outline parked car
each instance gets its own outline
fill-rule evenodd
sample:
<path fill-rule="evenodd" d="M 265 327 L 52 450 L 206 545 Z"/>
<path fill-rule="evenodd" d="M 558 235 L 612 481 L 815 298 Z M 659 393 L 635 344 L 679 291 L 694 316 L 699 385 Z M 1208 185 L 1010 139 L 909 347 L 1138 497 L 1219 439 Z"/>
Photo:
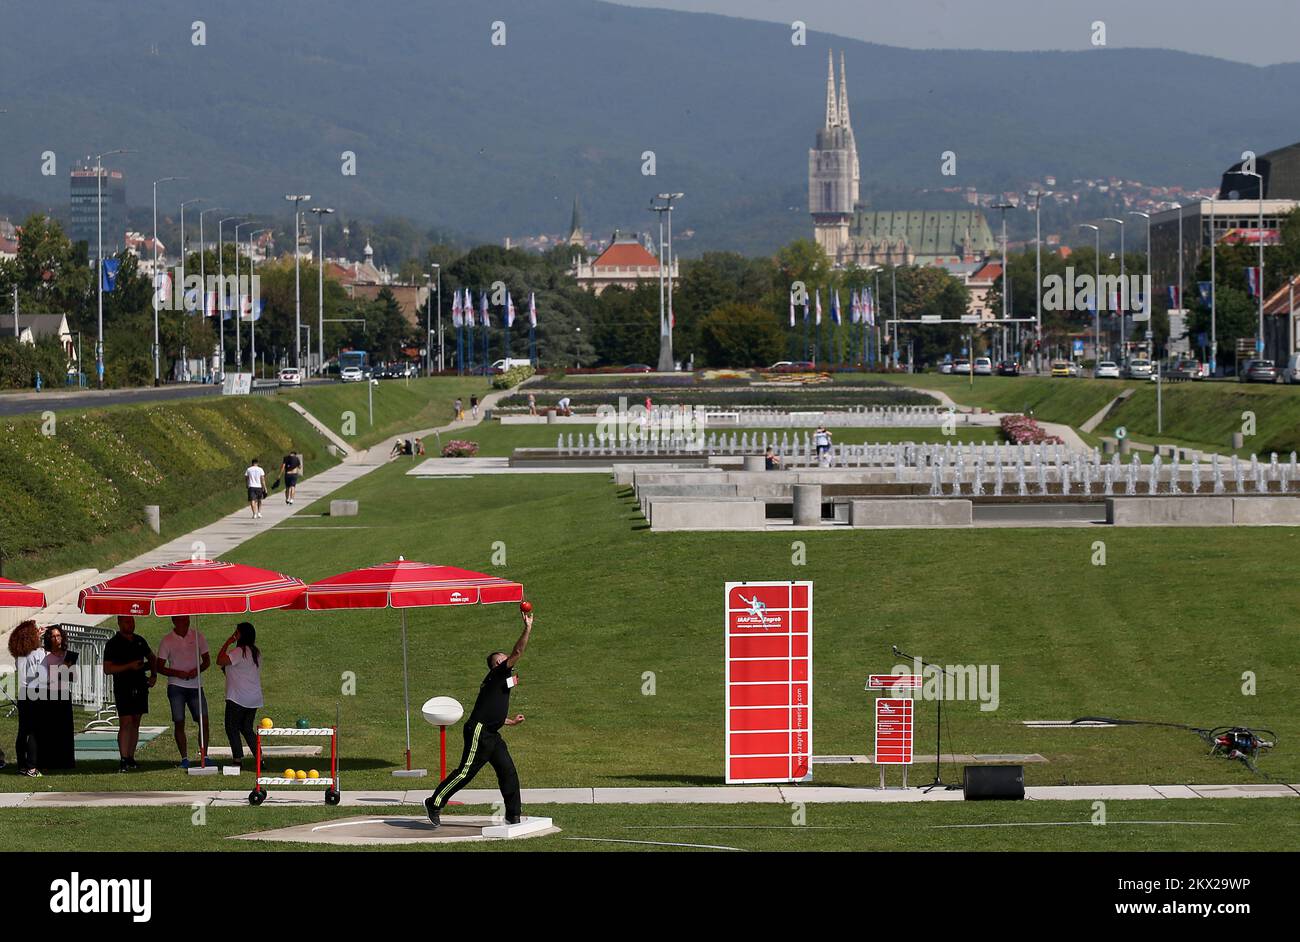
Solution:
<path fill-rule="evenodd" d="M 1136 358 L 1128 361 L 1125 368 L 1125 373 L 1128 378 L 1135 379 L 1148 379 L 1152 376 L 1153 369 L 1151 361 L 1141 358 Z"/>
<path fill-rule="evenodd" d="M 1278 378 L 1278 371 L 1273 361 L 1261 359 L 1253 359 L 1246 362 L 1240 372 L 1238 378 L 1240 382 L 1276 383 Z"/>
<path fill-rule="evenodd" d="M 1281 374 L 1281 380 L 1288 384 L 1296 384 L 1300 383 L 1300 354 L 1293 354 L 1288 360 L 1286 365 Z"/>
<path fill-rule="evenodd" d="M 340 374 L 341 381 L 345 383 L 352 382 L 361 382 L 365 380 L 365 375 L 361 367 L 351 366 L 343 369 Z"/>
<path fill-rule="evenodd" d="M 993 375 L 993 366 L 991 358 L 987 357 L 978 357 L 974 359 L 973 371 L 975 375 L 985 376 L 989 376 Z"/>
<path fill-rule="evenodd" d="M 1099 361 L 1094 370 L 1094 378 L 1099 379 L 1121 379 L 1121 372 L 1118 364 L 1113 361 Z"/>
<path fill-rule="evenodd" d="M 1205 372 L 1204 365 L 1192 358 L 1180 358 L 1171 362 L 1162 375 L 1167 380 L 1173 381 L 1184 380 L 1200 380 L 1204 378 Z"/>
<path fill-rule="evenodd" d="M 646 364 L 629 364 L 623 368 L 622 372 L 631 373 L 648 373 L 655 372 L 653 368 Z M 523 365 L 527 365 L 526 360 Z M 513 361 L 517 363 L 518 361 Z"/>
<path fill-rule="evenodd" d="M 951 372 L 955 374 L 960 374 L 969 373 L 971 369 L 971 362 L 966 358 L 960 357 L 953 360 L 952 365 Z"/>
<path fill-rule="evenodd" d="M 997 364 L 996 370 L 996 374 L 1000 376 L 1016 376 L 1020 375 L 1020 364 L 1015 359 L 1004 359 Z"/>
<path fill-rule="evenodd" d="M 302 372 L 296 368 L 286 368 L 279 371 L 278 376 L 278 381 L 280 386 L 301 386 L 303 382 Z"/>
<path fill-rule="evenodd" d="M 1070 377 L 1076 375 L 1073 369 L 1074 365 L 1071 361 L 1065 360 L 1054 360 L 1051 364 L 1050 375 L 1053 377 Z"/>

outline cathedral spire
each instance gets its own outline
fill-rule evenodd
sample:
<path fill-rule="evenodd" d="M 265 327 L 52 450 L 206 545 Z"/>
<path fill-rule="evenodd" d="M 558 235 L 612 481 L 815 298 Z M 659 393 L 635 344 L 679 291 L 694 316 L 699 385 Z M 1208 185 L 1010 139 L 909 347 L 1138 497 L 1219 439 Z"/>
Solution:
<path fill-rule="evenodd" d="M 839 124 L 845 128 L 851 128 L 850 114 L 848 100 L 844 53 L 841 51 L 840 72 L 840 86 L 838 106 L 838 114 Z"/>
<path fill-rule="evenodd" d="M 830 128 L 839 126 L 839 113 L 837 108 L 834 71 L 833 50 L 828 50 L 828 69 L 826 114 L 825 127 Z"/>

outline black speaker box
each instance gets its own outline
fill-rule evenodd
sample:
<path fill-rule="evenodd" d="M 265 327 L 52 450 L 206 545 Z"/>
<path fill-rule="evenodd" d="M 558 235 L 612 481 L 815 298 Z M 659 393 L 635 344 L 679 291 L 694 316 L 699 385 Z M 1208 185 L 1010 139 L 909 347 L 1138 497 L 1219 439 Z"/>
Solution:
<path fill-rule="evenodd" d="M 1023 766 L 1017 765 L 1005 766 L 964 766 L 963 788 L 965 800 L 1023 800 L 1025 796 Z"/>

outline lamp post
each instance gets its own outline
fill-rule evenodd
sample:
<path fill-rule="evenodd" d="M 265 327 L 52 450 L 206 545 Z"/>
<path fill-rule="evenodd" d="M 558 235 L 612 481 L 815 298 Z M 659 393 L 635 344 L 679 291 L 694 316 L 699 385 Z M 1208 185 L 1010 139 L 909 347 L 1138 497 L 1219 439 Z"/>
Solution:
<path fill-rule="evenodd" d="M 1259 181 L 1259 187 L 1257 193 L 1257 211 L 1258 215 L 1257 228 L 1258 261 L 1256 291 L 1258 304 L 1258 322 L 1256 344 L 1256 357 L 1262 357 L 1264 352 L 1264 236 L 1263 218 L 1264 180 L 1261 172 L 1248 172 L 1243 170 L 1240 175 L 1254 177 Z"/>
<path fill-rule="evenodd" d="M 1094 363 L 1099 362 L 1101 358 L 1100 343 L 1100 313 L 1099 300 L 1100 278 L 1100 226 L 1092 224 L 1080 224 L 1079 228 L 1093 230 L 1096 238 L 1095 257 L 1095 274 L 1093 296 L 1094 318 Z M 1094 374 L 1096 369 L 1094 365 Z"/>
<path fill-rule="evenodd" d="M 185 214 L 185 206 L 192 203 L 196 204 L 206 202 L 205 198 L 195 198 L 180 202 L 180 257 L 179 272 L 182 297 L 181 326 L 186 324 L 184 319 L 189 312 L 186 308 L 188 299 L 185 287 L 185 276 L 186 232 L 184 220 Z M 184 344 L 181 348 L 182 360 L 182 375 L 188 375 L 188 364 L 185 355 Z"/>
<path fill-rule="evenodd" d="M 295 366 L 301 371 L 301 323 L 300 272 L 300 221 L 300 204 L 310 200 L 310 195 L 291 195 L 285 195 L 285 199 L 293 202 L 295 206 L 295 220 L 293 237 L 294 243 L 295 277 Z"/>
<path fill-rule="evenodd" d="M 240 371 L 242 367 L 242 346 L 240 322 L 242 315 L 242 303 L 243 297 L 240 276 L 240 253 L 239 230 L 247 225 L 256 225 L 255 221 L 236 224 L 234 241 L 236 252 L 236 276 L 237 290 L 241 291 L 236 300 L 237 306 L 234 319 L 236 330 L 236 372 Z M 251 255 L 250 257 L 250 274 L 251 272 Z"/>
<path fill-rule="evenodd" d="M 1125 344 L 1126 339 L 1125 330 L 1124 309 L 1128 299 L 1125 278 L 1125 222 L 1122 218 L 1107 217 L 1103 220 L 1116 223 L 1119 225 L 1120 245 L 1119 259 L 1120 267 L 1119 331 L 1120 351 L 1120 359 L 1122 363 L 1127 363 Z"/>
<path fill-rule="evenodd" d="M 1129 211 L 1128 215 L 1132 215 L 1144 218 L 1146 222 L 1146 280 L 1143 290 L 1143 307 L 1147 319 L 1146 338 L 1149 344 L 1148 358 L 1154 360 L 1154 332 L 1151 320 L 1151 302 L 1150 298 L 1151 284 L 1151 219 L 1150 214 L 1138 211 Z"/>
<path fill-rule="evenodd" d="M 152 186 L 153 202 L 153 271 L 152 275 L 154 292 L 153 291 L 154 325 L 153 349 L 154 387 L 160 386 L 160 357 L 159 300 L 157 296 L 159 255 L 158 254 L 157 195 L 157 187 L 161 183 L 188 179 L 181 176 L 170 176 L 154 181 Z"/>
<path fill-rule="evenodd" d="M 258 314 L 254 304 L 251 286 L 253 282 L 254 265 L 253 244 L 254 237 L 262 233 L 271 231 L 270 226 L 250 232 L 248 236 L 249 256 L 250 284 L 250 366 L 256 379 L 256 357 L 255 324 Z M 299 342 L 295 337 L 295 345 Z"/>
<path fill-rule="evenodd" d="M 655 199 L 662 202 L 661 206 L 652 205 L 652 209 L 660 214 L 661 237 L 660 242 L 661 249 L 660 254 L 661 279 L 661 339 L 658 369 L 665 372 L 673 371 L 674 365 L 672 338 L 672 324 L 673 316 L 672 301 L 673 287 L 671 217 L 674 201 L 684 197 L 683 193 L 658 193 Z M 664 212 L 668 214 L 668 240 L 665 246 L 662 233 Z M 666 278 L 667 284 L 667 312 L 663 307 L 663 286 L 662 280 Z"/>
<path fill-rule="evenodd" d="M 441 271 L 440 263 L 430 263 L 435 272 L 436 286 L 437 320 L 437 341 L 438 351 L 437 360 L 439 373 L 443 370 L 443 335 L 441 319 L 440 279 Z M 433 326 L 426 314 L 426 349 L 428 345 L 428 338 Z M 430 355 L 426 368 L 428 372 L 432 372 L 432 356 Z"/>
<path fill-rule="evenodd" d="M 1211 255 L 1211 333 L 1210 356 L 1210 377 L 1213 378 L 1217 369 L 1217 293 L 1216 250 L 1217 239 L 1216 234 L 1216 210 L 1214 197 L 1201 202 L 1202 208 L 1205 202 L 1210 203 L 1209 232 Z"/>
<path fill-rule="evenodd" d="M 1006 336 L 1005 331 L 1005 322 L 1009 315 L 1009 263 L 1006 221 L 1006 210 L 1015 208 L 1013 203 L 1003 202 L 993 206 L 1001 212 L 1002 270 L 1002 318 L 1004 322 L 1000 334 L 1003 348 L 1000 359 L 1005 359 Z M 969 360 L 973 370 L 974 351 L 972 346 Z"/>
<path fill-rule="evenodd" d="M 97 203 L 97 252 L 96 273 L 98 285 L 97 296 L 97 324 L 96 363 L 98 386 L 101 390 L 104 386 L 103 304 L 103 286 L 102 191 L 103 167 L 102 162 L 104 157 L 128 153 L 127 149 L 115 149 L 96 156 Z"/>
<path fill-rule="evenodd" d="M 321 373 L 324 361 L 323 354 L 323 273 L 324 267 L 323 238 L 323 220 L 325 215 L 334 214 L 333 208 L 316 207 L 310 210 L 318 219 L 318 256 L 317 260 L 318 270 L 318 352 L 317 375 Z M 310 332 L 308 345 L 310 349 Z"/>
<path fill-rule="evenodd" d="M 1036 234 L 1035 238 L 1036 256 L 1036 336 L 1035 359 L 1035 373 L 1041 373 L 1041 351 L 1042 329 L 1041 304 L 1042 283 L 1041 268 L 1041 198 L 1048 193 L 1036 190 L 1030 191 L 1029 195 L 1035 198 L 1035 216 Z"/>
<path fill-rule="evenodd" d="M 226 285 L 224 281 L 224 260 L 223 227 L 225 222 L 235 220 L 241 217 L 233 216 L 218 220 L 218 253 L 220 289 L 218 297 L 218 320 L 219 324 L 221 376 L 223 381 L 226 362 L 224 342 L 224 315 L 227 308 Z M 238 258 L 238 248 L 236 244 L 236 255 Z"/>
<path fill-rule="evenodd" d="M 1180 314 L 1184 309 L 1183 294 L 1183 281 L 1184 277 L 1183 260 L 1183 205 L 1176 202 L 1170 207 L 1178 210 L 1177 265 L 1177 301 Z"/>
<path fill-rule="evenodd" d="M 200 307 L 201 315 L 205 317 L 209 314 L 206 308 L 208 293 L 206 278 L 206 243 L 204 235 L 204 215 L 214 211 L 221 211 L 223 207 L 211 207 L 203 210 L 199 213 L 200 219 L 200 275 L 202 286 L 202 294 L 200 300 Z"/>

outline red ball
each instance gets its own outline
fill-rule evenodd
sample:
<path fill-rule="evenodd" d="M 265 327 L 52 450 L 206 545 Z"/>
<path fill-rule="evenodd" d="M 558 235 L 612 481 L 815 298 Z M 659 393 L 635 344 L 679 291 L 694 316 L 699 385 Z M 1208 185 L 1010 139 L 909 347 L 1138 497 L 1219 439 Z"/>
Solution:
<path fill-rule="evenodd" d="M 531 602 L 525 600 L 520 602 L 520 611 L 524 613 L 528 613 L 533 610 L 533 606 Z"/>

